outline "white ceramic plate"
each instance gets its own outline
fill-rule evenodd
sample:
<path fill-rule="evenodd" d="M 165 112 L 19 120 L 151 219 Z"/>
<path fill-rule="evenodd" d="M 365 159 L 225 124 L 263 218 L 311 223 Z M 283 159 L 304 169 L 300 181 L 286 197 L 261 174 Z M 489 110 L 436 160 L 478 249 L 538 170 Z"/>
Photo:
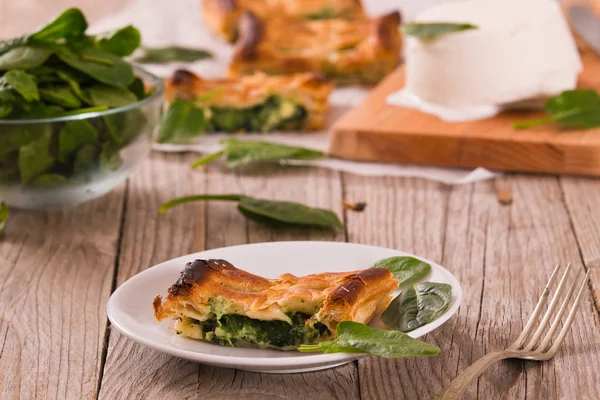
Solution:
<path fill-rule="evenodd" d="M 329 354 L 238 348 L 227 347 L 192 339 L 183 338 L 173 334 L 172 321 L 157 323 L 153 316 L 152 301 L 158 294 L 166 296 L 167 288 L 177 280 L 186 263 L 195 259 L 221 258 L 227 260 L 237 267 L 252 273 L 269 278 L 275 278 L 284 273 L 291 273 L 299 276 L 323 272 L 340 272 L 368 268 L 379 260 L 394 256 L 416 256 L 396 250 L 364 245 L 334 242 L 273 242 L 236 246 L 205 251 L 170 260 L 150 268 L 133 277 L 119 287 L 110 298 L 107 307 L 108 316 L 113 326 L 126 336 L 137 342 L 162 352 L 189 360 L 212 365 L 254 371 L 276 373 L 295 373 L 329 368 L 350 362 L 361 355 L 341 353 Z M 409 333 L 412 337 L 416 338 L 432 331 L 448 320 L 457 310 L 461 302 L 462 290 L 458 281 L 449 271 L 430 261 L 417 257 L 432 265 L 432 273 L 426 279 L 430 281 L 447 283 L 452 286 L 453 298 L 448 310 L 438 319 Z M 376 326 L 382 323 L 377 319 L 370 324 Z"/>

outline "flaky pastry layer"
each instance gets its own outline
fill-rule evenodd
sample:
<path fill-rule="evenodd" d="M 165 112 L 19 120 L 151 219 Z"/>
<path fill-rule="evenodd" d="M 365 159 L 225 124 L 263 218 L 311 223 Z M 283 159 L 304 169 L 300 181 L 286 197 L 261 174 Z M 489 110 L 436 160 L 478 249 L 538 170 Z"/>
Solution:
<path fill-rule="evenodd" d="M 398 286 L 398 282 L 387 269 L 379 268 L 371 268 L 364 270 L 339 273 L 324 273 L 298 277 L 291 274 L 285 274 L 276 279 L 268 279 L 248 273 L 235 267 L 225 260 L 196 260 L 187 264 L 178 281 L 169 288 L 168 295 L 164 302 L 161 296 L 157 296 L 153 302 L 154 314 L 158 322 L 170 318 L 188 317 L 201 321 L 211 318 L 211 304 L 217 297 L 226 307 L 219 312 L 225 314 L 237 314 L 264 321 L 290 321 L 289 313 L 302 313 L 312 316 L 307 324 L 317 322 L 324 324 L 334 337 L 336 327 L 339 322 L 347 320 L 363 323 L 367 323 L 377 314 L 388 306 L 393 292 Z"/>
<path fill-rule="evenodd" d="M 338 83 L 365 84 L 374 84 L 378 82 L 398 65 L 401 56 L 402 38 L 399 29 L 401 18 L 397 11 L 377 18 L 352 21 L 338 19 L 307 21 L 294 21 L 284 18 L 276 18 L 265 20 L 250 12 L 245 12 L 239 21 L 239 35 L 229 72 L 231 76 L 251 74 L 259 71 L 270 74 L 289 74 L 304 71 L 310 71 L 322 73 Z"/>
<path fill-rule="evenodd" d="M 249 108 L 262 103 L 272 96 L 278 96 L 301 106 L 306 110 L 307 114 L 303 129 L 315 130 L 323 127 L 329 107 L 328 98 L 335 85 L 316 73 L 301 73 L 285 76 L 270 76 L 262 73 L 258 73 L 238 78 L 224 79 L 204 79 L 188 71 L 178 70 L 165 83 L 165 97 L 168 103 L 178 98 L 189 100 L 198 99 L 202 106 L 212 106 L 224 108 Z"/>
<path fill-rule="evenodd" d="M 277 16 L 298 19 L 320 19 L 335 18 L 358 19 L 364 17 L 364 12 L 360 0 L 203 0 L 203 13 L 206 24 L 227 41 L 232 42 L 236 40 L 238 20 L 245 11 L 250 11 L 262 18 L 271 18 Z"/>

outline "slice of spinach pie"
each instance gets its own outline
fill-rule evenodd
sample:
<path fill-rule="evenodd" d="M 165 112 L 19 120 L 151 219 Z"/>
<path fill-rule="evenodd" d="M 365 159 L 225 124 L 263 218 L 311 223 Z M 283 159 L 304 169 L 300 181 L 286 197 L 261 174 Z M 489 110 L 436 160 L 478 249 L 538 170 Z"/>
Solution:
<path fill-rule="evenodd" d="M 293 131 L 314 130 L 322 128 L 325 122 L 329 106 L 328 98 L 335 85 L 315 73 L 302 73 L 286 76 L 270 76 L 260 73 L 233 79 L 204 79 L 186 70 L 177 70 L 165 83 L 165 99 L 170 103 L 178 99 L 189 101 L 196 107 L 204 111 L 205 132 L 226 132 L 230 133 L 243 132 Z"/>
<path fill-rule="evenodd" d="M 181 277 L 169 288 L 167 297 L 164 301 L 160 295 L 155 298 L 153 304 L 155 318 L 160 322 L 166 319 L 176 319 L 174 329 L 176 334 L 229 346 L 255 346 L 285 350 L 292 350 L 303 344 L 313 344 L 328 340 L 335 339 L 337 323 L 348 320 L 366 324 L 376 315 L 387 307 L 398 282 L 386 268 L 371 268 L 352 272 L 314 274 L 301 277 L 285 274 L 276 279 L 267 279 L 241 270 L 224 260 L 210 259 L 190 261 L 181 273 Z"/>

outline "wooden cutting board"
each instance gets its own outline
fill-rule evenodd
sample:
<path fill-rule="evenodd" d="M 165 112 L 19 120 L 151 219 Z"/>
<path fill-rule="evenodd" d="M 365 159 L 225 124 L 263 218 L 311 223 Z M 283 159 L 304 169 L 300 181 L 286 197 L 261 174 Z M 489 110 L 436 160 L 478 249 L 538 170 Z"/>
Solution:
<path fill-rule="evenodd" d="M 410 163 L 454 167 L 483 167 L 491 169 L 514 171 L 600 176 L 600 129 L 582 130 L 562 130 L 554 125 L 541 126 L 527 130 L 513 130 L 512 122 L 533 118 L 543 117 L 544 113 L 531 111 L 507 112 L 486 120 L 456 123 L 449 123 L 416 110 L 387 104 L 385 99 L 387 95 L 404 87 L 404 68 L 400 67 L 371 92 L 361 104 L 341 117 L 334 125 L 329 137 L 329 150 L 331 155 L 345 159 L 368 161 Z M 588 50 L 582 50 L 584 70 L 579 79 L 579 87 L 600 90 L 600 57 Z"/>

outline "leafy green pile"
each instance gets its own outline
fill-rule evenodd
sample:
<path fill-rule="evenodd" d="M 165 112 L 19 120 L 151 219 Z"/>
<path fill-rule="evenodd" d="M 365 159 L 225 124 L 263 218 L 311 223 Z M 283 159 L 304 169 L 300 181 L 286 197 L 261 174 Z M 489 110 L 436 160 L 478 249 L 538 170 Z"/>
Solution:
<path fill-rule="evenodd" d="M 206 100 L 220 93 L 216 92 L 190 100 L 179 99 L 172 102 L 167 111 L 160 129 L 158 139 L 158 143 L 183 143 L 206 132 L 223 132 L 232 133 L 244 131 L 249 132 L 267 132 L 279 130 L 287 131 L 301 129 L 307 116 L 306 110 L 301 106 L 291 101 L 278 96 L 271 96 L 262 103 L 248 108 L 226 108 L 202 105 Z"/>
<path fill-rule="evenodd" d="M 7 206 L 5 202 L 0 202 L 0 234 L 2 233 L 6 224 L 7 218 L 8 220 L 9 211 Z"/>
<path fill-rule="evenodd" d="M 0 119 L 24 120 L 28 122 L 3 125 L 0 130 L 0 182 L 16 182 L 46 186 L 60 184 L 100 167 L 110 170 L 118 169 L 121 163 L 120 149 L 132 142 L 147 126 L 146 116 L 138 109 L 91 119 L 76 120 L 64 123 L 32 123 L 28 120 L 74 115 L 128 105 L 148 96 L 143 81 L 135 76 L 131 65 L 121 58 L 133 52 L 140 45 L 140 33 L 135 27 L 128 26 L 114 32 L 92 36 L 84 34 L 88 25 L 80 9 L 70 8 L 37 32 L 14 39 L 0 42 Z"/>
<path fill-rule="evenodd" d="M 258 199 L 247 196 L 235 194 L 225 195 L 209 195 L 197 195 L 178 198 L 165 203 L 160 206 L 159 212 L 162 213 L 175 206 L 189 202 L 214 200 L 221 201 L 233 201 L 238 202 L 238 209 L 245 218 L 264 224 L 283 227 L 298 226 L 314 226 L 338 228 L 342 228 L 343 225 L 335 213 L 326 209 L 313 208 L 297 203 L 282 201 L 277 201 Z"/>
<path fill-rule="evenodd" d="M 550 115 L 546 118 L 517 122 L 512 125 L 516 129 L 525 129 L 554 122 L 565 127 L 570 128 L 588 129 L 600 127 L 600 96 L 596 91 L 589 89 L 578 89 L 565 91 L 558 95 L 548 100 L 545 105 L 545 110 Z"/>

